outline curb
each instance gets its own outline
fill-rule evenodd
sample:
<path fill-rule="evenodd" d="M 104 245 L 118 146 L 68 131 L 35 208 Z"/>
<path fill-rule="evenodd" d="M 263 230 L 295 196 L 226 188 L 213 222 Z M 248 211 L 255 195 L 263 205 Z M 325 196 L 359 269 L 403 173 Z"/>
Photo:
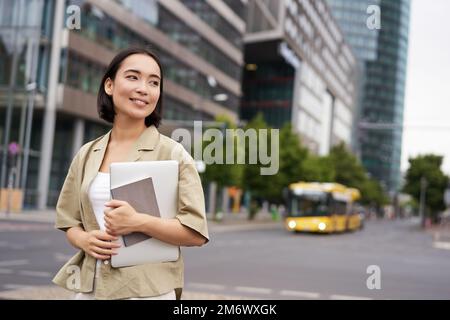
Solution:
<path fill-rule="evenodd" d="M 228 217 L 219 222 L 207 217 L 209 227 L 212 231 L 225 232 L 230 230 L 234 231 L 258 228 L 269 228 L 277 226 L 282 226 L 282 221 L 274 221 L 266 216 L 262 216 L 253 220 L 247 220 L 245 215 L 238 216 L 234 216 L 230 213 Z M 49 223 L 53 224 L 55 221 L 56 211 L 45 211 L 39 212 L 10 213 L 0 213 L 0 221 L 11 221 L 30 222 Z"/>

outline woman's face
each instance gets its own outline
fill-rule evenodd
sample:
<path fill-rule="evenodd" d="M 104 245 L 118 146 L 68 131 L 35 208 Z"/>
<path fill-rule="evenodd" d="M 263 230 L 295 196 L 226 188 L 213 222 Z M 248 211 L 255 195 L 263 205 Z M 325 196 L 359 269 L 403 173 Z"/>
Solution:
<path fill-rule="evenodd" d="M 140 120 L 144 121 L 146 117 L 150 115 L 155 109 L 160 96 L 160 89 L 161 73 L 158 65 L 152 57 L 144 54 L 133 54 L 123 60 L 117 72 L 114 80 L 108 78 L 104 83 L 105 92 L 112 97 L 114 108 L 116 114 L 115 118 L 127 118 L 131 120 Z"/>

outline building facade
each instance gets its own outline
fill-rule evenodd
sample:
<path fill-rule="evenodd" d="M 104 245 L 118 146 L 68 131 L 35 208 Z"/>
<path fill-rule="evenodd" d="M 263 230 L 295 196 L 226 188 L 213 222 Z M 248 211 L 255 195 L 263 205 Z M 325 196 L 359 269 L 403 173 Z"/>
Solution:
<path fill-rule="evenodd" d="M 2 161 L 3 175 L 2 187 L 6 186 L 13 162 L 19 169 L 14 185 L 25 190 L 24 207 L 39 207 L 54 206 L 72 158 L 82 144 L 104 134 L 111 126 L 97 117 L 96 97 L 102 75 L 112 57 L 120 50 L 134 45 L 151 47 L 161 58 L 164 75 L 164 103 L 162 132 L 169 135 L 173 128 L 193 120 L 212 120 L 218 115 L 225 115 L 234 121 L 238 121 L 238 111 L 241 94 L 241 76 L 244 63 L 243 54 L 243 37 L 246 27 L 245 16 L 246 4 L 240 0 L 186 0 L 182 1 L 174 0 L 0 0 L 0 136 L 2 144 L 2 153 L 8 161 Z M 6 154 L 5 149 L 11 141 L 18 141 L 23 150 L 14 161 Z"/>
<path fill-rule="evenodd" d="M 359 98 L 358 116 L 359 128 L 357 135 L 357 149 L 364 166 L 373 177 L 382 182 L 387 191 L 395 192 L 399 190 L 401 176 L 400 172 L 401 154 L 403 116 L 409 28 L 410 12 L 410 0 L 327 0 L 334 15 L 358 58 L 361 72 L 360 79 L 361 94 Z M 372 28 L 372 20 L 378 16 L 380 20 L 379 28 Z M 384 129 L 375 128 L 377 124 L 385 124 Z"/>
<path fill-rule="evenodd" d="M 294 131 L 300 135 L 304 144 L 317 154 L 326 155 L 332 146 L 342 142 L 351 147 L 356 94 L 356 60 L 324 1 L 298 0 L 270 1 L 270 0 L 248 2 L 247 31 L 245 38 L 245 59 L 246 67 L 243 78 L 243 98 L 241 108 L 242 119 L 250 119 L 260 112 L 265 116 L 265 120 L 272 126 L 278 127 L 290 122 Z"/>

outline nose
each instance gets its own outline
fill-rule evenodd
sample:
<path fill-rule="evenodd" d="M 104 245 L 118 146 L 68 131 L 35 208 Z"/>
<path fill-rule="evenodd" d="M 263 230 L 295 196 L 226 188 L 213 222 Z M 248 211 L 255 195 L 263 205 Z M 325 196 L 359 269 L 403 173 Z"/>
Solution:
<path fill-rule="evenodd" d="M 136 93 L 137 92 L 142 95 L 146 95 L 148 94 L 147 91 L 147 86 L 145 81 L 140 81 L 136 89 Z"/>

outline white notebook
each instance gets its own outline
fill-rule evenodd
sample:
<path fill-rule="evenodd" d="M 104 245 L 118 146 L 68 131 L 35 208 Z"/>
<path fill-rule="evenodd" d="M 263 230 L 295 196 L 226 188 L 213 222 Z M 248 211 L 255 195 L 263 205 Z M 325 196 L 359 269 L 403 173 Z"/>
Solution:
<path fill-rule="evenodd" d="M 178 197 L 178 162 L 174 160 L 168 160 L 166 161 L 153 161 L 119 162 L 110 164 L 110 185 L 112 198 L 129 202 L 138 212 L 145 213 L 165 219 L 173 218 L 177 215 Z M 121 246 L 118 250 L 118 254 L 112 256 L 111 263 L 113 267 L 121 267 L 152 263 L 172 261 L 176 261 L 179 256 L 179 247 L 161 241 L 143 234 L 135 233 L 119 237 L 119 242 Z"/>

